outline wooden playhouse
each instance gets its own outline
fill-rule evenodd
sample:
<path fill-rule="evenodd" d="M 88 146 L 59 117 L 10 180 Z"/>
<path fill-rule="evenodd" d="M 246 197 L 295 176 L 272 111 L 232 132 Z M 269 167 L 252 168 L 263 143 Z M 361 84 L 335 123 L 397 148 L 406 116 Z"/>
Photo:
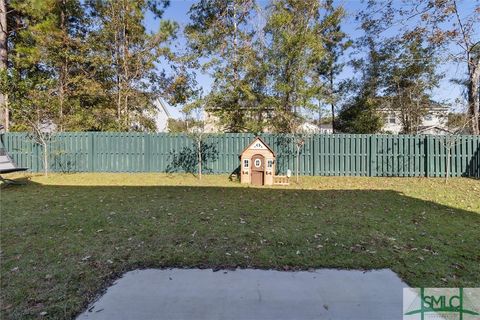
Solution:
<path fill-rule="evenodd" d="M 276 157 L 275 153 L 265 142 L 261 137 L 256 137 L 242 152 L 240 156 L 240 177 L 241 183 L 256 185 L 288 185 L 288 178 L 284 176 L 275 176 L 276 168 Z"/>

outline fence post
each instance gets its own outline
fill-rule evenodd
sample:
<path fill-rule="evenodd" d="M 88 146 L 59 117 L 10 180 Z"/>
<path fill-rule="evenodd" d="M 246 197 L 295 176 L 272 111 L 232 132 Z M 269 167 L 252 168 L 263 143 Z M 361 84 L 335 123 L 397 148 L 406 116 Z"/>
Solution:
<path fill-rule="evenodd" d="M 41 172 L 43 168 L 42 162 L 41 159 L 41 154 L 38 146 L 30 137 L 32 147 L 35 151 L 35 155 L 36 161 L 35 160 L 36 166 L 35 172 Z"/>
<path fill-rule="evenodd" d="M 431 169 L 430 164 L 430 159 L 429 154 L 430 150 L 429 146 L 430 140 L 428 135 L 426 135 L 424 140 L 425 146 L 424 150 L 425 154 L 425 176 L 428 177 L 430 176 Z"/>
<path fill-rule="evenodd" d="M 376 139 L 376 135 L 370 135 L 369 138 L 369 176 L 371 177 L 376 176 L 376 160 L 377 156 Z"/>
<path fill-rule="evenodd" d="M 311 144 L 310 157 L 310 165 L 309 172 L 310 170 L 310 175 L 316 175 L 316 160 L 315 162 L 316 156 L 316 147 L 315 149 L 316 141 L 316 134 L 315 134 L 310 137 Z"/>
<path fill-rule="evenodd" d="M 88 168 L 90 168 L 90 172 L 95 172 L 95 167 L 94 163 L 95 159 L 94 152 L 94 133 L 92 132 L 88 132 L 88 136 L 89 146 L 88 151 L 89 149 L 88 158 Z"/>
<path fill-rule="evenodd" d="M 147 172 L 151 172 L 151 156 L 150 137 L 150 133 L 144 133 L 144 171 Z"/>

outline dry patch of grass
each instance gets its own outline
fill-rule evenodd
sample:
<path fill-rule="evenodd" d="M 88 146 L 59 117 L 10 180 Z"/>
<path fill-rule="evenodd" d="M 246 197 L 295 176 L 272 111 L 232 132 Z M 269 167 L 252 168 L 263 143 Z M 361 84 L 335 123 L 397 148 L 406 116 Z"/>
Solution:
<path fill-rule="evenodd" d="M 301 269 L 325 267 L 370 269 L 390 267 L 412 286 L 479 287 L 480 280 L 480 181 L 470 179 L 451 179 L 447 185 L 440 179 L 324 177 L 303 177 L 301 183 L 282 188 L 255 188 L 228 181 L 227 176 L 206 176 L 200 181 L 189 175 L 141 174 L 66 174 L 68 175 L 32 176 L 28 185 L 1 189 L 1 277 L 2 318 L 22 319 L 38 317 L 43 311 L 51 318 L 72 318 L 112 279 L 125 271 L 140 267 L 196 266 L 205 267 L 247 267 L 288 269 Z"/>

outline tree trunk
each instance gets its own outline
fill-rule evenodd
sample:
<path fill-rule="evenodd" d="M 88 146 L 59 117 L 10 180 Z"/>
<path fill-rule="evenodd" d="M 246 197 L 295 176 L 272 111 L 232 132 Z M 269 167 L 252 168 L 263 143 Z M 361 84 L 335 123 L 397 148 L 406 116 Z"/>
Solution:
<path fill-rule="evenodd" d="M 59 78 L 59 89 L 58 87 L 59 93 L 59 130 L 61 133 L 64 129 L 64 112 L 65 90 L 65 86 L 67 74 L 67 60 L 65 53 L 65 56 L 60 67 Z M 62 39 L 63 51 L 67 50 L 67 43 L 66 36 L 68 32 L 66 24 L 66 16 L 65 12 L 66 8 L 66 1 L 62 0 L 61 6 L 60 23 L 60 28 L 62 32 Z"/>
<path fill-rule="evenodd" d="M 200 181 L 202 178 L 202 157 L 201 144 L 201 139 L 198 139 L 198 170 L 198 174 Z"/>
<path fill-rule="evenodd" d="M 43 152 L 43 158 L 44 172 L 45 176 L 48 176 L 48 149 L 47 142 L 45 141 L 42 142 Z"/>
<path fill-rule="evenodd" d="M 121 104 L 122 98 L 121 94 L 122 90 L 122 87 L 119 74 L 116 75 L 117 93 L 117 97 L 116 101 L 117 109 L 117 121 L 118 129 L 122 130 L 122 117 Z"/>
<path fill-rule="evenodd" d="M 44 176 L 48 176 L 48 148 L 47 141 L 45 138 L 44 133 L 41 132 L 40 127 L 37 123 L 33 123 L 32 121 L 31 125 L 34 132 L 35 138 L 35 142 L 42 147 L 42 160 L 44 172 Z"/>
<path fill-rule="evenodd" d="M 235 86 L 238 86 L 238 60 L 237 55 L 238 57 L 237 50 L 237 27 L 238 29 L 237 22 L 236 1 L 233 1 L 233 24 L 234 28 L 233 33 L 233 69 L 235 84 Z"/>
<path fill-rule="evenodd" d="M 479 90 L 480 82 L 480 57 L 471 57 L 469 63 L 469 72 L 468 95 L 468 107 L 469 115 L 471 119 L 471 126 L 472 134 L 479 135 L 480 133 L 480 115 L 479 117 L 480 109 L 480 94 Z"/>
<path fill-rule="evenodd" d="M 297 144 L 296 161 L 296 181 L 298 184 L 299 180 L 299 165 L 300 159 L 299 161 L 300 150 L 301 146 Z"/>
<path fill-rule="evenodd" d="M 111 19 L 112 23 L 115 28 L 113 32 L 113 43 L 112 47 L 113 63 L 115 66 L 115 71 L 116 97 L 116 102 L 115 100 L 116 108 L 117 127 L 120 131 L 122 128 L 122 93 L 121 70 L 122 70 L 121 65 L 120 58 L 121 46 L 119 38 L 120 16 L 118 13 L 117 2 L 112 2 L 109 7 L 110 11 Z"/>
<path fill-rule="evenodd" d="M 5 94 L 4 99 L 5 110 L 4 117 L 4 129 L 7 133 L 9 130 L 10 122 L 9 105 L 8 94 Z M 1 107 L 0 109 L 1 111 Z"/>
<path fill-rule="evenodd" d="M 330 83 L 330 93 L 332 101 L 331 104 L 332 120 L 331 125 L 332 123 L 332 133 L 335 133 L 335 105 L 333 101 L 334 97 L 334 79 L 333 66 L 331 66 L 330 71 L 329 77 Z"/>
<path fill-rule="evenodd" d="M 332 102 L 331 106 L 332 116 L 331 126 L 332 124 L 332 133 L 335 133 L 335 106 Z"/>
<path fill-rule="evenodd" d="M 451 146 L 451 141 L 448 141 L 447 150 L 446 168 L 445 184 L 447 184 L 450 173 L 450 168 L 451 154 L 452 144 Z M 451 139 L 451 137 L 446 138 L 449 139 Z"/>
<path fill-rule="evenodd" d="M 0 0 L 0 73 L 7 69 L 8 50 L 7 43 L 7 38 L 8 34 L 7 27 L 7 16 L 6 5 L 5 0 Z M 9 111 L 6 97 L 6 93 L 0 91 L 0 112 L 2 115 L 0 119 L 3 119 L 4 126 L 6 131 L 8 131 L 9 125 L 9 117 L 8 115 Z"/>
<path fill-rule="evenodd" d="M 320 99 L 318 99 L 318 125 L 320 126 L 322 119 L 322 104 Z"/>
<path fill-rule="evenodd" d="M 122 44 L 123 50 L 122 54 L 123 74 L 123 87 L 124 91 L 123 93 L 124 97 L 123 106 L 123 111 L 125 114 L 124 119 L 125 123 L 124 125 L 129 132 L 131 125 L 130 120 L 130 115 L 128 103 L 128 96 L 130 89 L 130 78 L 129 65 L 130 61 L 129 36 L 129 29 L 128 20 L 130 13 L 130 8 L 128 4 L 128 1 L 124 1 L 122 11 L 123 9 L 122 34 L 122 38 L 123 42 Z"/>

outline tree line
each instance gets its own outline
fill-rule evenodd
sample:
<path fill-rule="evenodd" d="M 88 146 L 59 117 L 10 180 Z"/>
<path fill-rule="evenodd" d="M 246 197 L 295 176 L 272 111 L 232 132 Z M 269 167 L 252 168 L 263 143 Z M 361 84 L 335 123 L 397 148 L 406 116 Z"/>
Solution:
<path fill-rule="evenodd" d="M 163 17 L 170 4 L 168 0 L 0 0 L 0 103 L 4 120 L 10 130 L 22 131 L 51 126 L 60 131 L 155 131 L 153 98 L 160 97 L 180 108 L 187 118 L 194 112 L 204 110 L 213 115 L 225 132 L 293 132 L 307 118 L 328 117 L 337 132 L 376 133 L 384 126 L 381 109 L 387 107 L 399 112 L 403 133 L 415 133 L 433 100 L 432 93 L 443 77 L 440 66 L 457 63 L 467 72 L 458 79 L 448 79 L 464 88 L 465 116 L 471 134 L 479 134 L 480 84 L 480 6 L 477 0 L 462 7 L 456 0 L 407 0 L 400 6 L 394 1 L 365 0 L 362 11 L 355 13 L 355 23 L 362 36 L 354 37 L 346 32 L 345 24 L 352 14 L 340 2 L 331 0 L 271 0 L 267 3 L 251 0 L 200 0 L 192 2 L 185 25 Z M 202 72 L 208 74 L 212 81 L 211 89 L 205 92 L 197 79 Z M 149 31 L 145 22 L 147 18 L 159 21 L 157 30 Z"/>

